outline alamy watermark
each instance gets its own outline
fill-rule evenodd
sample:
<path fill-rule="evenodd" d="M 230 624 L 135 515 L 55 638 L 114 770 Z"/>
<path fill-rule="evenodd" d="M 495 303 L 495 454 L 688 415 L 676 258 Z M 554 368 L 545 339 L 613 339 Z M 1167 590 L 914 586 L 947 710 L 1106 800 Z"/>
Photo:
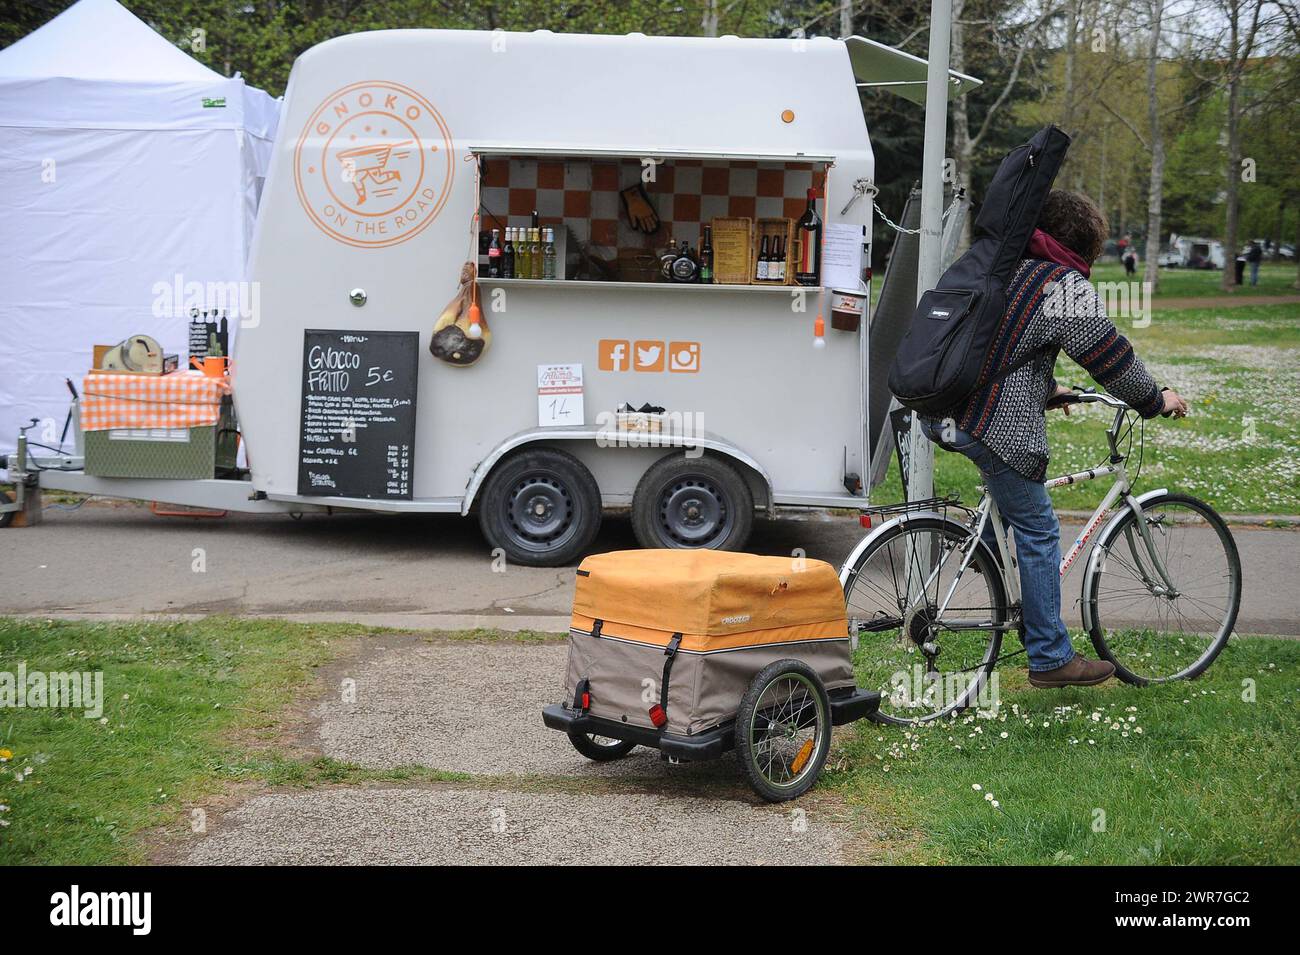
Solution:
<path fill-rule="evenodd" d="M 48 672 L 36 670 L 29 671 L 25 662 L 20 662 L 16 671 L 0 671 L 0 708 L 38 708 L 83 710 L 86 718 L 94 719 L 101 717 L 103 710 L 103 671 Z"/>
<path fill-rule="evenodd" d="M 999 675 L 996 669 L 985 678 L 980 673 L 959 671 L 944 673 L 930 672 L 917 663 L 909 670 L 896 671 L 890 678 L 889 703 L 897 709 L 912 709 L 934 712 L 958 705 L 974 706 L 982 713 L 995 717 L 1000 708 L 1000 690 Z"/>
<path fill-rule="evenodd" d="M 1135 328 L 1145 328 L 1151 324 L 1153 289 L 1149 282 L 1114 282 L 1077 283 L 1049 282 L 1045 287 L 1047 293 L 1043 304 L 1044 314 L 1053 317 L 1074 318 L 1095 317 L 1099 314 L 1117 322 L 1125 319 Z"/>
<path fill-rule="evenodd" d="M 187 280 L 183 274 L 178 272 L 168 281 L 156 281 L 151 288 L 152 300 L 151 310 L 154 317 L 186 319 L 197 313 L 219 314 L 239 323 L 240 328 L 254 328 L 260 323 L 260 283 L 255 281 L 209 281 Z"/>

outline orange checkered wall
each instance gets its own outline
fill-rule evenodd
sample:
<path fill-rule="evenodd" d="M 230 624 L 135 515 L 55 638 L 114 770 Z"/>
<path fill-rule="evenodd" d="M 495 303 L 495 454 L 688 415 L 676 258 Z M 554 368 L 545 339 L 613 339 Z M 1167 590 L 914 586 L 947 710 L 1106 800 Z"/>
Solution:
<path fill-rule="evenodd" d="M 598 254 L 611 258 L 618 248 L 662 248 L 671 234 L 674 241 L 696 245 L 703 225 L 715 217 L 731 216 L 799 218 L 805 209 L 807 188 L 824 186 L 824 172 L 810 163 L 777 163 L 731 160 L 667 160 L 655 166 L 655 181 L 643 183 L 662 224 L 656 235 L 648 236 L 634 230 L 626 223 L 619 192 L 641 180 L 643 166 L 639 160 L 553 159 L 495 157 L 486 159 L 481 179 L 482 229 L 527 226 L 535 208 L 543 225 L 566 226 L 578 243 L 590 241 Z"/>

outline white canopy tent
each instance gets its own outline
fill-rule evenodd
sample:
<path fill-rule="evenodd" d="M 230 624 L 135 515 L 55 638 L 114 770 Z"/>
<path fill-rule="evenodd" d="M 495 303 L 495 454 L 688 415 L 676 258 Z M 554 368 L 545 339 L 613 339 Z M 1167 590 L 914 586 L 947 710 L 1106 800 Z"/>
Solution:
<path fill-rule="evenodd" d="M 0 53 L 0 190 L 5 210 L 0 259 L 0 450 L 14 449 L 18 427 L 37 417 L 47 424 L 28 434 L 32 441 L 56 444 L 70 399 L 63 378 L 79 381 L 91 364 L 93 344 L 114 344 L 137 332 L 151 335 L 184 362 L 188 348 L 188 311 L 191 304 L 219 306 L 233 311 L 241 305 L 231 293 L 243 281 L 261 187 L 268 167 L 280 103 L 264 92 L 210 70 L 167 41 L 114 0 L 84 0 Z"/>

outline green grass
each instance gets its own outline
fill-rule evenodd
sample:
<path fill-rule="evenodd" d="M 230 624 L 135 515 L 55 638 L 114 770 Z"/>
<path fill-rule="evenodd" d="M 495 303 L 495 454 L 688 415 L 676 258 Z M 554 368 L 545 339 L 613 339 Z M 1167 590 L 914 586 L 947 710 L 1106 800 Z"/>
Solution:
<path fill-rule="evenodd" d="M 1028 690 L 1015 667 L 1001 670 L 1001 716 L 911 730 L 857 724 L 842 740 L 819 790 L 855 805 L 872 826 L 906 831 L 916 846 L 909 861 L 961 863 L 1300 863 L 1300 755 L 1300 641 L 1235 638 L 1206 676 L 1196 682 L 1144 690 L 1119 686 L 1058 692 Z M 447 780 L 483 786 L 494 781 L 415 766 L 371 771 L 304 752 L 285 736 L 296 706 L 310 696 L 314 669 L 345 652 L 368 630 L 345 626 L 304 626 L 269 620 L 213 618 L 198 622 L 101 625 L 0 619 L 0 671 L 13 672 L 21 659 L 30 671 L 103 670 L 106 702 L 102 722 L 69 711 L 0 709 L 0 749 L 11 752 L 0 773 L 0 863 L 94 864 L 139 862 L 149 858 L 151 832 L 186 825 L 189 807 L 206 797 L 239 791 L 241 784 L 293 786 Z M 536 642 L 551 636 L 477 631 L 443 636 Z M 1255 680 L 1256 703 L 1242 702 L 1245 680 Z M 1097 808 L 1106 813 L 1105 832 L 1092 830 Z M 981 797 L 994 793 L 999 810 Z"/>
<path fill-rule="evenodd" d="M 310 785 L 318 783 L 451 778 L 417 766 L 379 772 L 295 753 L 281 740 L 286 712 L 310 682 L 315 668 L 342 653 L 353 637 L 375 632 L 366 628 L 336 625 L 301 626 L 278 621 L 216 618 L 195 622 L 102 625 L 0 618 L 0 672 L 15 673 L 21 660 L 30 672 L 103 671 L 103 717 L 89 720 L 78 710 L 0 708 L 0 749 L 12 753 L 0 770 L 0 842 L 0 863 L 98 864 L 142 861 L 148 854 L 139 837 L 144 830 L 181 820 L 189 803 L 237 784 Z M 474 631 L 450 636 L 527 640 L 552 639 L 546 635 Z"/>
<path fill-rule="evenodd" d="M 1258 286 L 1249 285 L 1249 268 L 1245 275 L 1245 283 L 1232 293 L 1224 293 L 1221 286 L 1223 271 L 1201 271 L 1161 268 L 1155 298 L 1179 298 L 1204 297 L 1230 294 L 1234 296 L 1269 296 L 1298 294 L 1295 286 L 1297 271 L 1295 263 L 1265 263 L 1261 264 Z M 1116 282 L 1125 280 L 1124 267 L 1118 263 L 1101 263 L 1094 266 L 1090 277 L 1095 282 Z M 1138 281 L 1142 278 L 1142 268 L 1139 264 Z"/>
<path fill-rule="evenodd" d="M 1205 499 L 1222 512 L 1300 515 L 1300 406 L 1292 398 L 1300 392 L 1300 303 L 1296 304 L 1156 310 L 1148 327 L 1121 327 L 1159 382 L 1174 387 L 1192 403 L 1189 418 L 1176 422 L 1158 418 L 1146 423 L 1146 442 L 1138 484 L 1141 489 L 1168 486 Z M 1068 418 L 1057 411 L 1048 415 L 1048 438 L 1052 450 L 1051 475 L 1080 470 L 1102 462 L 1106 453 L 1104 433 L 1112 417 L 1103 407 L 1075 408 Z M 972 503 L 978 495 L 978 473 L 961 455 L 937 451 L 935 487 L 939 493 L 957 493 Z M 1053 492 L 1058 509 L 1091 509 L 1110 486 L 1102 479 Z M 1063 355 L 1056 366 L 1057 379 L 1063 383 L 1091 385 L 1084 371 Z M 872 493 L 873 503 L 895 503 L 902 497 L 895 466 L 883 485 Z"/>
<path fill-rule="evenodd" d="M 839 767 L 822 782 L 854 801 L 888 806 L 881 823 L 921 833 L 918 861 L 970 864 L 1300 864 L 1300 758 L 1294 742 L 1300 735 L 1300 642 L 1270 638 L 1234 638 L 1207 673 L 1196 681 L 1139 689 L 1120 684 L 1049 692 L 1026 687 L 1022 669 L 999 670 L 1001 697 L 997 716 L 966 715 L 912 730 L 857 723 L 828 765 Z M 1253 682 L 1254 702 L 1242 697 Z"/>

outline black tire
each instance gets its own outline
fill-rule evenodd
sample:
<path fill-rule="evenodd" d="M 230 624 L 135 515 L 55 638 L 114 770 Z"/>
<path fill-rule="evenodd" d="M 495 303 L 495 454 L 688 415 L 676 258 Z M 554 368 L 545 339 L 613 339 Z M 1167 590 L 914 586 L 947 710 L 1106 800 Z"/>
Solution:
<path fill-rule="evenodd" d="M 755 676 L 742 699 L 735 728 L 736 750 L 748 783 L 760 797 L 769 802 L 781 802 L 796 798 L 814 785 L 828 756 L 832 732 L 829 698 L 821 680 L 813 669 L 798 659 L 782 659 L 768 665 Z M 807 688 L 807 700 L 788 712 L 784 707 L 794 704 L 796 698 L 792 694 L 784 705 L 773 705 L 773 700 L 764 696 L 773 686 L 780 688 L 786 680 L 790 686 Z M 795 761 L 785 761 L 790 752 L 774 754 L 775 741 L 785 739 L 792 744 L 798 738 L 805 738 L 801 747 L 788 747 L 796 753 Z M 773 780 L 772 773 L 783 768 L 794 773 L 787 781 Z M 799 737 L 797 733 L 810 727 L 815 731 L 813 738 Z M 810 744 L 812 752 L 804 753 L 802 747 Z M 781 731 L 775 733 L 772 726 L 781 726 Z M 778 700 L 783 691 L 777 689 Z"/>
<path fill-rule="evenodd" d="M 847 612 L 858 628 L 858 639 L 854 662 L 860 687 L 881 692 L 881 706 L 871 719 L 893 725 L 913 725 L 960 713 L 977 700 L 997 662 L 1002 642 L 1002 630 L 973 631 L 970 638 L 950 633 L 942 638 L 952 642 L 943 658 L 950 661 L 955 653 L 960 658 L 941 674 L 937 684 L 947 686 L 950 674 L 968 674 L 962 692 L 950 699 L 946 692 L 934 708 L 921 713 L 915 706 L 895 698 L 900 689 L 893 681 L 894 673 L 910 671 L 913 660 L 895 656 L 897 652 L 915 653 L 923 641 L 939 637 L 919 614 L 913 617 L 909 632 L 904 633 L 904 619 L 897 604 L 906 594 L 906 581 L 896 580 L 897 573 L 907 571 L 904 563 L 897 559 L 900 550 L 906 553 L 908 538 L 925 535 L 942 542 L 945 548 L 955 547 L 969 540 L 970 530 L 953 521 L 923 516 L 885 524 L 872 544 L 858 556 L 854 564 L 841 569 Z M 980 540 L 962 580 L 982 594 L 974 603 L 993 624 L 1005 624 L 1011 615 L 1001 569 L 994 552 Z M 947 581 L 926 597 L 931 619 L 939 590 L 946 593 Z M 871 580 L 874 574 L 895 573 L 895 580 Z"/>
<path fill-rule="evenodd" d="M 632 526 L 638 542 L 645 548 L 740 550 L 748 541 L 753 525 L 753 495 L 747 482 L 737 469 L 718 457 L 706 455 L 694 458 L 675 453 L 659 460 L 646 471 L 637 484 L 632 500 Z"/>
<path fill-rule="evenodd" d="M 1132 631 L 1147 632 L 1145 627 L 1129 626 L 1107 638 L 1104 608 L 1098 609 L 1104 578 L 1120 574 L 1092 571 L 1100 554 L 1109 566 L 1123 568 L 1133 565 L 1125 553 L 1129 548 L 1127 531 L 1136 527 L 1131 510 L 1099 537 L 1089 558 L 1089 574 L 1085 584 L 1084 600 L 1092 622 L 1089 636 L 1099 656 L 1115 665 L 1117 677 L 1129 684 L 1140 686 L 1198 677 L 1212 664 L 1226 644 L 1234 628 L 1240 605 L 1241 587 L 1241 563 L 1235 542 L 1225 522 L 1209 504 L 1185 494 L 1167 493 L 1142 502 L 1143 513 L 1153 513 L 1165 505 L 1186 509 L 1201 517 L 1216 534 L 1223 548 L 1223 566 L 1228 579 L 1224 586 L 1222 616 L 1215 620 L 1216 630 L 1206 636 L 1204 645 L 1197 657 L 1184 667 L 1181 659 L 1164 668 L 1152 661 L 1153 653 L 1140 653 L 1141 638 L 1133 637 L 1121 642 L 1120 634 Z M 1205 569 L 1211 563 L 1204 553 L 1197 553 L 1193 571 L 1202 579 L 1215 571 Z M 1176 587 L 1181 576 L 1180 569 L 1187 561 L 1180 561 L 1180 566 L 1167 566 Z M 1167 541 L 1162 557 L 1168 565 L 1174 563 Z M 1194 601 L 1193 611 L 1210 606 L 1206 599 Z M 1175 609 L 1164 620 L 1173 625 L 1173 614 L 1181 614 Z M 1144 673 L 1134 672 L 1145 656 Z M 1178 655 L 1185 651 L 1186 644 L 1181 636 L 1178 641 L 1183 648 Z M 1130 604 L 1142 598 L 1134 597 Z"/>
<path fill-rule="evenodd" d="M 599 762 L 613 761 L 624 757 L 637 745 L 633 742 L 612 740 L 607 743 L 599 743 L 592 735 L 570 730 L 567 735 L 574 748 L 581 754 L 589 759 Z"/>
<path fill-rule="evenodd" d="M 500 462 L 489 476 L 479 500 L 479 517 L 482 534 L 492 546 L 502 548 L 509 561 L 530 566 L 564 566 L 575 562 L 590 548 L 600 528 L 602 513 L 599 487 L 588 469 L 571 454 L 548 448 L 522 450 Z"/>
<path fill-rule="evenodd" d="M 0 530 L 11 525 L 17 512 L 10 509 L 10 511 L 0 512 Z M 13 503 L 16 499 L 14 493 L 4 489 L 0 489 L 0 498 L 7 504 Z"/>

